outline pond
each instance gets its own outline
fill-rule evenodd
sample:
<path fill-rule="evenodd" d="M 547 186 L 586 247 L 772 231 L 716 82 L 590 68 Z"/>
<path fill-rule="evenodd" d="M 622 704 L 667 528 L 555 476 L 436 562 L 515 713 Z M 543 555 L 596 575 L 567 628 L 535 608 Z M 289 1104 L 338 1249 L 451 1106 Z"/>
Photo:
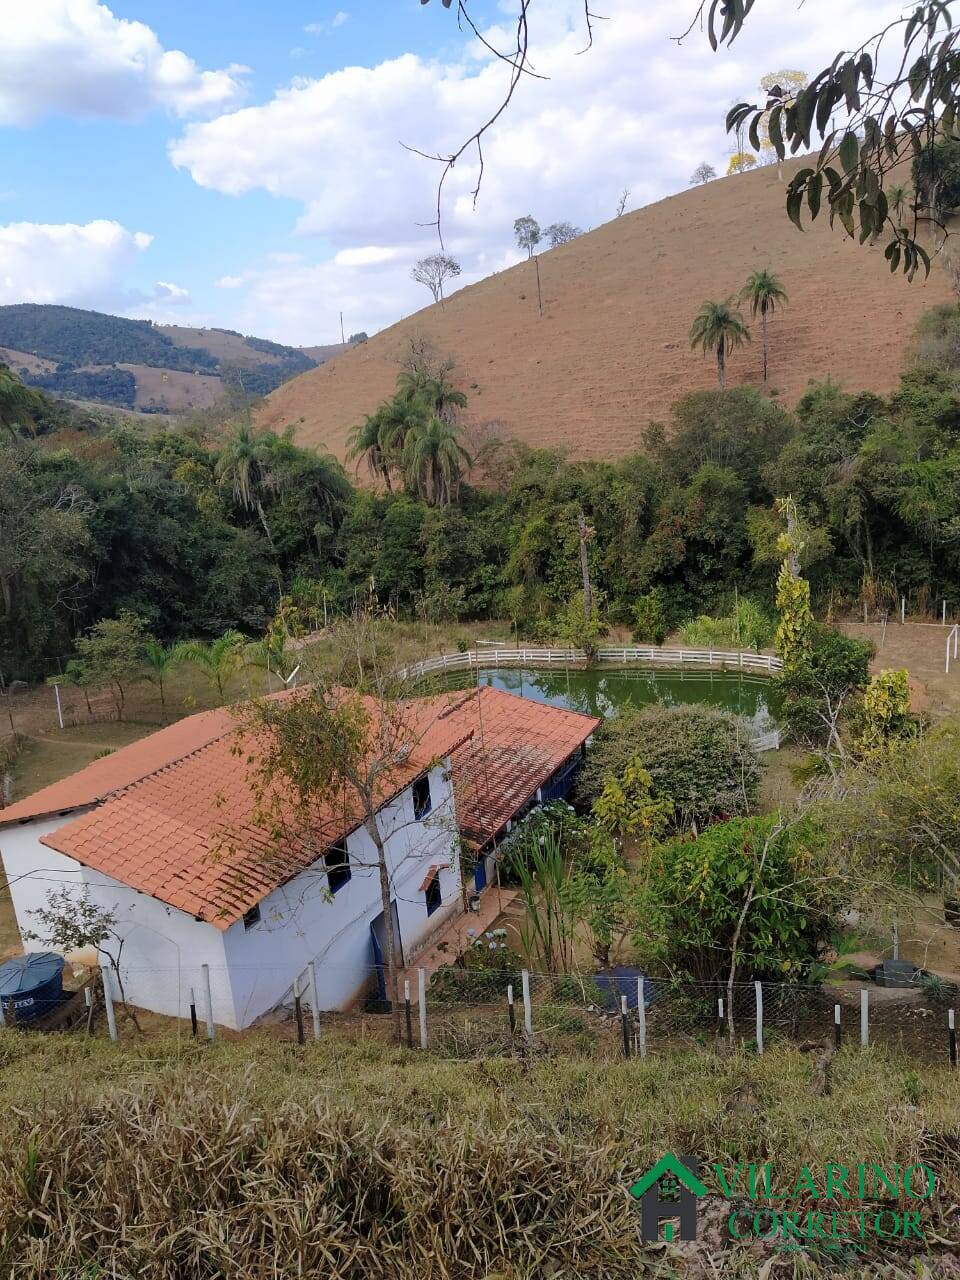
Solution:
<path fill-rule="evenodd" d="M 616 715 L 622 707 L 656 703 L 673 706 L 689 703 L 703 703 L 735 713 L 747 721 L 759 746 L 775 746 L 779 700 L 775 683 L 769 679 L 727 673 L 664 671 L 595 667 L 588 669 L 555 670 L 508 668 L 481 668 L 477 671 L 450 674 L 442 678 L 442 687 L 452 689 L 484 684 L 542 702 L 606 718 Z"/>

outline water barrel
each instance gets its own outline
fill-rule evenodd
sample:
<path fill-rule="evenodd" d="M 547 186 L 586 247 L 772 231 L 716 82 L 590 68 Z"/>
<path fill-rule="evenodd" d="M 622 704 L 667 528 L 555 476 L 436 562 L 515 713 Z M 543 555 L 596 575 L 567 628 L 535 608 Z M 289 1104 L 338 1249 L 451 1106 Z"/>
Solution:
<path fill-rule="evenodd" d="M 65 962 L 62 956 L 52 953 L 33 953 L 12 958 L 0 964 L 0 999 L 7 1022 L 26 1022 L 45 1016 L 62 1002 L 62 981 Z"/>

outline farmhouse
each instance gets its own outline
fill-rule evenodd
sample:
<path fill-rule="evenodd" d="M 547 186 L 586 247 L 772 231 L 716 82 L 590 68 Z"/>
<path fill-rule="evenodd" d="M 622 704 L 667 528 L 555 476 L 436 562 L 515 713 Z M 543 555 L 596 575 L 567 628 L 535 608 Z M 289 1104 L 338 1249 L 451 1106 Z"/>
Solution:
<path fill-rule="evenodd" d="M 341 1008 L 370 988 L 386 944 L 375 846 L 350 798 L 317 813 L 308 834 L 283 840 L 281 853 L 255 822 L 256 799 L 245 761 L 253 745 L 238 749 L 237 720 L 229 708 L 190 716 L 0 811 L 0 850 L 21 934 L 40 929 L 33 913 L 66 884 L 116 915 L 125 996 L 132 1004 L 164 1014 L 185 1016 L 192 990 L 203 991 L 204 965 L 209 973 L 214 1021 L 231 1028 L 245 1027 L 282 1001 L 314 962 L 320 1008 Z M 410 702 L 409 742 L 379 801 L 378 824 L 386 850 L 394 925 L 406 965 L 451 916 L 464 910 L 460 841 L 472 854 L 472 892 L 482 891 L 493 871 L 498 837 L 532 805 L 568 790 L 576 763 L 598 720 L 487 688 Z M 43 937 L 26 941 L 28 950 L 47 949 Z"/>

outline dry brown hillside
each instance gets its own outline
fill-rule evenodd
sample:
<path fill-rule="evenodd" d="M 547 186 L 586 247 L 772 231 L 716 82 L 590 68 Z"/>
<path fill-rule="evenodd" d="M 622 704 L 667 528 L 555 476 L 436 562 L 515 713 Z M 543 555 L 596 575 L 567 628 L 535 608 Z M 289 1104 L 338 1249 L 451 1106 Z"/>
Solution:
<path fill-rule="evenodd" d="M 470 399 L 468 417 L 473 423 L 491 422 L 531 444 L 562 446 L 578 457 L 613 457 L 637 448 L 640 431 L 650 420 L 665 419 L 671 404 L 682 392 L 715 385 L 715 364 L 689 348 L 688 329 L 703 300 L 736 293 L 751 270 L 766 265 L 782 276 L 791 304 L 771 321 L 770 385 L 791 406 L 812 379 L 830 376 L 848 388 L 887 391 L 894 386 L 914 324 L 923 310 L 951 296 L 944 273 L 935 266 L 929 279 L 910 283 L 888 272 L 880 248 L 860 248 L 822 218 L 803 234 L 795 229 L 783 212 L 784 189 L 774 166 L 691 189 L 627 215 L 539 258 L 545 313 L 539 317 L 534 262 L 526 262 L 459 291 L 442 306 L 430 306 L 340 356 L 335 362 L 298 376 L 272 393 L 261 412 L 261 424 L 278 429 L 295 423 L 302 443 L 321 444 L 343 457 L 347 432 L 390 393 L 410 336 L 420 330 L 441 353 L 453 356 Z M 728 378 L 731 385 L 760 382 L 761 370 L 759 327 L 755 325 L 753 345 L 731 357 Z"/>

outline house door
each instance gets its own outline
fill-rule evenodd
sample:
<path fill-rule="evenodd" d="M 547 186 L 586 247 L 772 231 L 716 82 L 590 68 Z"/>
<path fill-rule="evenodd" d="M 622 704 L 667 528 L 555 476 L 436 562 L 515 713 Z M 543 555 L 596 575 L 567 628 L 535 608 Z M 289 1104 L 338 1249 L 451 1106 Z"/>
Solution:
<path fill-rule="evenodd" d="M 487 886 L 487 878 L 486 859 L 482 855 L 477 861 L 474 868 L 474 874 L 475 890 L 478 894 Z"/>
<path fill-rule="evenodd" d="M 384 913 L 382 912 L 371 922 L 370 929 L 374 968 L 375 966 L 379 998 L 385 1002 L 388 998 L 386 988 L 386 967 L 387 945 Z M 404 965 L 402 940 L 396 901 L 392 901 L 391 906 L 395 944 L 397 948 L 400 966 Z"/>

